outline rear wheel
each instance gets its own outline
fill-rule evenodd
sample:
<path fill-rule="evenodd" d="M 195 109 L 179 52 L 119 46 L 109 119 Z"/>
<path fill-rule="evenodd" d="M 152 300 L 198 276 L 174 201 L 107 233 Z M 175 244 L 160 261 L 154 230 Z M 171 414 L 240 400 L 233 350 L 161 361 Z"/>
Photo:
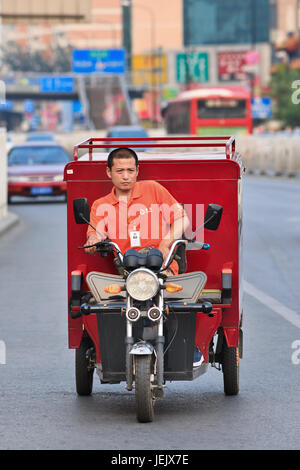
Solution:
<path fill-rule="evenodd" d="M 228 346 L 224 337 L 223 341 L 222 356 L 222 366 L 224 386 L 224 393 L 227 395 L 237 395 L 239 392 L 239 347 L 228 347 Z"/>
<path fill-rule="evenodd" d="M 90 341 L 83 340 L 81 344 L 80 348 L 76 349 L 75 356 L 75 366 L 76 386 L 76 390 L 78 395 L 83 396 L 87 396 L 92 393 L 94 368 L 91 362 L 92 353 L 93 351 L 92 346 Z"/>
<path fill-rule="evenodd" d="M 149 355 L 142 355 L 140 356 L 135 356 L 135 386 L 136 406 L 136 410 L 137 418 L 139 422 L 149 422 L 153 421 L 154 415 L 154 398 L 151 386 L 152 361 L 152 357 Z"/>

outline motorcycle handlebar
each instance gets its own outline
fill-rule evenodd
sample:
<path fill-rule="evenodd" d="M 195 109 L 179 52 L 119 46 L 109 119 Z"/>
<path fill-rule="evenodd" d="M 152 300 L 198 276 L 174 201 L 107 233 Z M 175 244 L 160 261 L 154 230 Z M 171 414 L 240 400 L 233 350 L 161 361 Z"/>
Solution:
<path fill-rule="evenodd" d="M 111 250 L 115 249 L 116 253 L 122 263 L 123 261 L 123 256 L 119 247 L 117 244 L 107 239 L 103 241 L 97 242 L 94 244 L 82 246 L 79 246 L 78 249 L 83 249 L 95 247 L 97 248 L 97 251 L 101 252 L 105 252 L 109 251 L 108 246 L 109 248 L 110 246 Z"/>
<path fill-rule="evenodd" d="M 168 255 L 165 261 L 164 265 L 166 269 L 170 263 L 172 257 L 177 245 L 182 243 L 186 245 L 186 246 L 193 245 L 195 248 L 207 250 L 210 248 L 210 245 L 206 243 L 197 242 L 193 240 L 180 239 L 174 241 L 171 247 Z M 94 244 L 82 246 L 79 246 L 78 249 L 84 249 L 89 248 L 96 247 L 98 252 L 108 251 L 107 248 L 111 246 L 111 249 L 115 249 L 117 255 L 122 263 L 123 261 L 123 256 L 119 247 L 117 244 L 107 239 L 106 240 L 98 242 Z"/>
<path fill-rule="evenodd" d="M 165 264 L 165 268 L 164 269 L 168 268 L 171 262 L 173 254 L 178 244 L 185 244 L 186 246 L 187 247 L 191 245 L 195 248 L 207 250 L 210 248 L 210 245 L 206 243 L 198 242 L 191 240 L 184 239 L 181 239 L 174 241 L 171 247 L 168 255 L 164 264 Z"/>

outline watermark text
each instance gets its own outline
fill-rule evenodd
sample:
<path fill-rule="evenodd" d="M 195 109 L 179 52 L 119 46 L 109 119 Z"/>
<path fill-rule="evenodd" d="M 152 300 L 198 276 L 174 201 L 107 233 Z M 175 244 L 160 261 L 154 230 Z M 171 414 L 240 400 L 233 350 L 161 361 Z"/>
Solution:
<path fill-rule="evenodd" d="M 291 346 L 294 351 L 292 354 L 291 358 L 292 364 L 297 365 L 299 365 L 300 363 L 300 340 L 296 340 L 294 341 L 293 341 Z"/>
<path fill-rule="evenodd" d="M 0 340 L 0 365 L 5 365 L 6 363 L 6 346 L 4 341 L 2 340 Z"/>
<path fill-rule="evenodd" d="M 293 92 L 291 97 L 292 103 L 298 105 L 300 102 L 300 80 L 294 80 L 291 86 L 291 87 L 296 90 Z"/>

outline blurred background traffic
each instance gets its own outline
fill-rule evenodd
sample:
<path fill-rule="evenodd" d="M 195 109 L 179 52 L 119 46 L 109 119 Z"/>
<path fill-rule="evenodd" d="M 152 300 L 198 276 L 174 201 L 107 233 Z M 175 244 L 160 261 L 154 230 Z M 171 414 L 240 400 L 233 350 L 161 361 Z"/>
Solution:
<path fill-rule="evenodd" d="M 82 2 L 73 1 L 74 23 L 67 13 L 57 0 L 57 14 L 52 17 L 46 9 L 43 16 L 43 2 L 2 2 L 2 50 L 1 79 L 5 82 L 6 100 L 1 105 L 0 119 L 10 132 L 45 130 L 53 132 L 67 132 L 78 129 L 99 130 L 111 125 L 131 124 L 138 118 L 147 128 L 163 124 L 161 110 L 169 100 L 178 96 L 182 91 L 208 86 L 244 86 L 251 92 L 254 124 L 254 131 L 300 126 L 299 113 L 288 98 L 292 95 L 291 82 L 300 78 L 299 21 L 299 0 L 171 0 L 86 0 Z M 281 122 L 269 124 L 270 118 Z"/>
<path fill-rule="evenodd" d="M 35 152 L 53 153 L 53 140 L 58 151 L 64 149 L 71 159 L 74 145 L 89 137 L 128 135 L 134 137 L 144 135 L 236 135 L 249 172 L 296 175 L 300 172 L 299 152 L 300 148 L 300 44 L 299 37 L 300 5 L 298 0 L 171 0 L 117 0 L 53 1 L 50 8 L 46 1 L 28 1 L 2 0 L 1 5 L 1 74 L 0 125 L 8 154 L 8 165 L 19 167 L 8 171 L 8 184 L 14 184 L 14 189 L 9 191 L 8 198 L 19 193 L 30 195 L 57 194 L 63 185 L 61 182 L 50 190 L 48 184 L 42 189 L 30 189 L 27 183 L 50 183 L 49 171 L 58 183 L 59 165 L 43 171 L 51 162 L 34 157 Z M 9 155 L 23 152 L 25 140 L 28 159 L 22 162 Z M 38 168 L 30 173 L 28 167 L 38 164 Z M 14 183 L 23 183 L 23 190 Z M 40 142 L 30 144 L 30 138 Z M 28 168 L 24 176 L 24 165 Z"/>

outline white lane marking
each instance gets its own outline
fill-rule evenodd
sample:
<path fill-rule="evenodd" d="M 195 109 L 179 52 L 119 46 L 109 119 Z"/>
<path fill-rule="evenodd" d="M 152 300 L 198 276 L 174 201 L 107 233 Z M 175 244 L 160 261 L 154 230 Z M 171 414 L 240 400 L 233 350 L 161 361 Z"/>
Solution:
<path fill-rule="evenodd" d="M 296 312 L 292 310 L 285 306 L 275 299 L 258 289 L 250 283 L 244 280 L 244 288 L 246 293 L 254 297 L 267 307 L 275 312 L 295 326 L 300 328 L 300 315 Z"/>

